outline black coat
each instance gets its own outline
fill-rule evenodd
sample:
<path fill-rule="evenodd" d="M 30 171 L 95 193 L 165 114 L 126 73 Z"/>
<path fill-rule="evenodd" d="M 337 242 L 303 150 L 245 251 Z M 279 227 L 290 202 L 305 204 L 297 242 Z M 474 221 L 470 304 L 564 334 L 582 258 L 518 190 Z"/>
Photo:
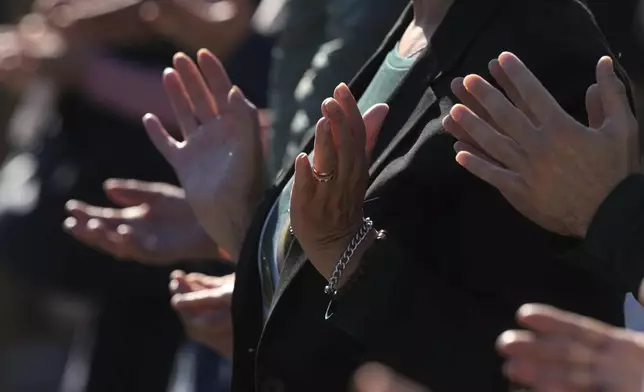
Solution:
<path fill-rule="evenodd" d="M 514 313 L 520 305 L 529 302 L 548 303 L 618 325 L 623 323 L 624 290 L 604 274 L 584 267 L 581 261 L 569 252 L 579 245 L 575 239 L 561 237 L 541 229 L 514 210 L 495 189 L 466 172 L 455 162 L 454 141 L 442 128 L 441 120 L 457 100 L 449 89 L 452 79 L 475 72 L 491 81 L 487 63 L 505 50 L 517 53 L 569 113 L 581 122 L 588 121 L 584 105 L 586 89 L 595 82 L 595 64 L 610 51 L 587 9 L 575 0 L 457 0 L 432 39 L 429 52 L 422 55 L 389 100 L 390 112 L 380 136 L 370 171 L 371 178 L 364 209 L 378 229 L 386 229 L 389 237 L 369 250 L 363 259 L 364 274 L 335 305 L 335 316 L 325 320 L 328 299 L 323 292 L 325 281 L 295 246 L 288 256 L 266 326 L 263 322 L 257 255 L 258 238 L 266 214 L 294 170 L 287 170 L 268 194 L 250 230 L 238 266 L 233 308 L 235 341 L 233 391 L 339 391 L 347 388 L 352 372 L 365 361 L 378 360 L 437 391 L 509 391 L 501 372 L 501 358 L 495 353 L 494 342 L 500 333 L 515 326 Z M 363 93 L 388 52 L 393 48 L 413 16 L 409 7 L 380 48 L 350 84 L 357 98 Z M 312 149 L 310 139 L 303 150 Z"/>

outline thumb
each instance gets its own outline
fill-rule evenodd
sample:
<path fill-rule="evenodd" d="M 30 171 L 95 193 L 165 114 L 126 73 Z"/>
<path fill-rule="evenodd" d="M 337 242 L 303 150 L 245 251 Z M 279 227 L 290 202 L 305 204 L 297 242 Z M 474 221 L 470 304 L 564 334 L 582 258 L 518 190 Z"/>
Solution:
<path fill-rule="evenodd" d="M 160 193 L 155 191 L 151 183 L 135 180 L 110 179 L 104 182 L 104 190 L 109 199 L 118 205 L 124 207 L 130 207 L 144 204 L 151 204 L 159 198 Z"/>
<path fill-rule="evenodd" d="M 150 139 L 156 148 L 170 164 L 174 166 L 174 153 L 178 150 L 180 145 L 176 140 L 171 137 L 157 116 L 150 114 L 146 114 L 143 118 L 143 125 Z"/>
<path fill-rule="evenodd" d="M 254 105 L 251 101 L 247 99 L 243 92 L 238 86 L 234 85 L 230 90 L 228 94 L 228 103 L 230 108 L 234 111 L 241 114 L 247 114 L 247 112 L 257 111 Z"/>
<path fill-rule="evenodd" d="M 587 90 L 586 99 L 586 106 L 588 118 L 588 123 L 590 128 L 595 129 L 599 129 L 603 124 L 605 120 L 605 115 L 602 102 L 600 90 L 598 84 L 594 84 Z"/>
<path fill-rule="evenodd" d="M 371 154 L 374 148 L 379 134 L 386 117 L 389 111 L 389 106 L 386 104 L 378 104 L 371 107 L 363 116 L 363 120 L 365 125 L 366 135 L 366 153 L 368 158 L 371 159 Z"/>
<path fill-rule="evenodd" d="M 597 66 L 596 71 L 597 83 L 599 87 L 603 107 L 605 115 L 609 117 L 616 117 L 622 119 L 627 118 L 632 115 L 626 88 L 624 84 L 618 77 L 615 71 L 613 60 L 606 56 L 601 58 Z"/>

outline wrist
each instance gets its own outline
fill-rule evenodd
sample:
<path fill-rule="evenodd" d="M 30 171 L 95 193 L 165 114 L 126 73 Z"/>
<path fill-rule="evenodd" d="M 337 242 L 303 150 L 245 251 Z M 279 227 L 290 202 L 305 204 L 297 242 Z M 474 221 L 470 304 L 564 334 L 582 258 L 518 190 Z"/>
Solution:
<path fill-rule="evenodd" d="M 329 295 L 335 295 L 335 292 L 344 284 L 351 279 L 351 276 L 356 272 L 362 261 L 362 257 L 376 239 L 378 235 L 377 231 L 373 229 L 373 223 L 369 218 L 364 218 L 354 230 L 351 230 L 351 235 L 335 241 L 334 245 L 327 247 L 313 254 L 307 253 L 309 259 L 319 272 L 328 280 L 328 284 L 325 289 Z"/>
<path fill-rule="evenodd" d="M 378 237 L 378 233 L 375 229 L 371 229 L 367 235 L 364 240 L 356 250 L 353 257 L 351 261 L 347 266 L 338 284 L 337 288 L 340 289 L 345 287 L 359 269 L 363 263 L 363 257 L 367 250 L 371 248 L 374 244 Z"/>

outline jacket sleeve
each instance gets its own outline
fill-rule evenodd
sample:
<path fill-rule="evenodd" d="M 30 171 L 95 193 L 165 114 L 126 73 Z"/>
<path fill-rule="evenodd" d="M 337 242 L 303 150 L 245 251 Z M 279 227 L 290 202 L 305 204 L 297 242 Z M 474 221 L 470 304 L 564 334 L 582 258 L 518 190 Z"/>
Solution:
<path fill-rule="evenodd" d="M 587 256 L 586 260 L 591 263 L 596 263 L 598 268 L 611 274 L 626 290 L 637 293 L 644 276 L 644 175 L 636 174 L 625 179 L 607 198 L 600 207 L 592 221 L 583 244 Z"/>

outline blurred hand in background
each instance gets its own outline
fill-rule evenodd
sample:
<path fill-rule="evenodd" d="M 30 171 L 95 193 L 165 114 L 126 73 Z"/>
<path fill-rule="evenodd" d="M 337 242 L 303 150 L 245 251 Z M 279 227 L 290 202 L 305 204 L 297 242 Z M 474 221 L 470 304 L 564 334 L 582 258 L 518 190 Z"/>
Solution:
<path fill-rule="evenodd" d="M 133 260 L 152 265 L 170 265 L 181 261 L 219 259 L 226 256 L 220 255 L 217 246 L 200 226 L 185 198 L 185 194 L 182 189 L 168 184 L 143 182 L 134 180 L 108 180 L 105 184 L 106 195 L 114 202 L 125 208 L 119 209 L 92 206 L 74 200 L 67 203 L 67 209 L 71 216 L 65 222 L 64 228 L 81 242 L 122 259 Z"/>
<path fill-rule="evenodd" d="M 186 275 L 183 271 L 175 271 L 171 277 L 170 290 L 173 295 L 172 306 L 179 314 L 183 322 L 189 337 L 193 340 L 202 344 L 228 358 L 232 358 L 232 348 L 233 342 L 231 304 L 235 281 L 235 274 L 222 277 L 213 277 L 195 273 Z"/>

